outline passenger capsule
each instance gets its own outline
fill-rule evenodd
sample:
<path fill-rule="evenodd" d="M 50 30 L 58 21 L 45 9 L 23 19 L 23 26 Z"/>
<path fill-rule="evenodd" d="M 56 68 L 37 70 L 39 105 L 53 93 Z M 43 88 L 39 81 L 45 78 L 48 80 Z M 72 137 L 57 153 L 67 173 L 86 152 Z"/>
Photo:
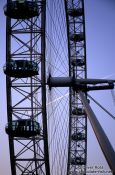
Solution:
<path fill-rule="evenodd" d="M 85 159 L 81 157 L 75 157 L 77 158 L 72 158 L 71 160 L 71 164 L 76 165 L 85 165 Z"/>
<path fill-rule="evenodd" d="M 80 133 L 73 133 L 71 137 L 73 139 L 71 140 L 78 141 L 85 140 L 85 135 L 86 134 L 82 133 L 78 132 Z"/>
<path fill-rule="evenodd" d="M 4 7 L 4 14 L 10 18 L 17 19 L 28 19 L 33 17 L 38 16 L 39 12 L 38 11 L 38 5 L 35 1 L 19 0 L 14 0 L 16 1 L 11 1 L 7 3 Z"/>
<path fill-rule="evenodd" d="M 83 15 L 83 9 L 82 8 L 79 8 L 75 9 L 69 9 L 68 14 L 73 17 L 78 17 Z"/>
<path fill-rule="evenodd" d="M 39 72 L 38 68 L 38 64 L 37 63 L 33 61 L 23 60 L 11 60 L 11 61 L 6 63 L 6 64 L 3 68 L 4 72 L 7 76 L 19 78 L 24 78 L 33 76 L 38 75 L 38 70 Z"/>
<path fill-rule="evenodd" d="M 75 34 L 77 33 L 73 34 L 70 36 L 70 40 L 76 42 L 80 42 L 84 40 L 84 36 L 83 33 Z"/>
<path fill-rule="evenodd" d="M 71 62 L 73 66 L 79 66 L 80 67 L 85 65 L 85 62 L 83 58 L 82 59 L 80 58 L 74 58 L 74 60 L 73 58 Z"/>
<path fill-rule="evenodd" d="M 72 114 L 75 115 L 84 115 L 85 114 L 85 110 L 82 108 L 75 108 L 72 110 Z"/>
<path fill-rule="evenodd" d="M 22 119 L 24 120 L 15 120 L 10 123 L 7 124 L 5 128 L 7 134 L 14 137 L 29 137 L 33 136 L 40 135 L 40 124 L 38 122 L 26 119 Z"/>

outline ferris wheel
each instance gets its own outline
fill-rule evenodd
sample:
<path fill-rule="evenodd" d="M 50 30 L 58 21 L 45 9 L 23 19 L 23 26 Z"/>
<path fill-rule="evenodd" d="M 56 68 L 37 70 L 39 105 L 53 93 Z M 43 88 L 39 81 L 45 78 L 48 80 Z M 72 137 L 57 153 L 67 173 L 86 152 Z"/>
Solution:
<path fill-rule="evenodd" d="M 6 127 L 6 132 L 9 137 L 9 143 L 11 167 L 12 175 L 86 175 L 87 155 L 87 115 L 89 117 L 99 142 L 101 145 L 101 138 L 108 143 L 101 146 L 103 151 L 108 144 L 111 148 L 111 152 L 104 153 L 111 168 L 113 170 L 114 159 L 113 149 L 104 134 L 103 129 L 99 134 L 97 130 L 101 128 L 93 113 L 90 108 L 87 92 L 94 90 L 113 89 L 115 80 L 87 79 L 86 45 L 85 28 L 84 0 L 57 0 L 53 1 L 39 0 L 7 0 L 7 3 L 4 8 L 4 12 L 7 17 L 6 40 L 6 63 L 4 67 L 4 73 L 6 74 L 7 94 L 7 107 L 8 123 Z M 103 135 L 101 137 L 97 135 Z M 108 155 L 110 156 L 108 161 Z"/>

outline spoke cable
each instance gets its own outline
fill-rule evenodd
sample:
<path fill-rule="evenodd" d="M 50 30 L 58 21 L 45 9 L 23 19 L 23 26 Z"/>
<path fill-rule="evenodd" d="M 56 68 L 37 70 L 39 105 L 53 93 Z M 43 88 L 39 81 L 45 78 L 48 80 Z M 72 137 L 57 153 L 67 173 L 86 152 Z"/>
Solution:
<path fill-rule="evenodd" d="M 88 94 L 86 95 L 93 101 L 102 109 L 104 110 L 102 111 L 105 111 L 109 116 L 115 120 L 115 116 L 112 114 L 106 109 L 98 102 L 92 97 Z"/>

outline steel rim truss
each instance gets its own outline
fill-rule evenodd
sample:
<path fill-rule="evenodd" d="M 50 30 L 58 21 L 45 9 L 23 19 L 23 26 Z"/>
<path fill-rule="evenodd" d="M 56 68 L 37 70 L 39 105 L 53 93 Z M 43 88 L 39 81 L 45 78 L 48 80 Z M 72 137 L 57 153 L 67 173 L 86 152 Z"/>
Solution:
<path fill-rule="evenodd" d="M 70 77 L 76 78 L 78 79 L 82 79 L 87 77 L 86 64 L 86 52 L 85 31 L 85 25 L 84 8 L 84 4 L 83 0 L 67 0 L 69 1 L 65 1 L 65 5 L 67 22 L 68 43 L 69 59 L 69 73 Z M 70 88 L 70 108 L 69 135 L 69 140 L 68 157 L 68 161 L 67 174 L 70 175 L 78 175 L 76 174 L 85 175 L 86 173 L 86 167 L 87 147 L 87 118 L 85 113 L 84 112 L 84 108 L 79 96 L 79 94 L 73 89 L 75 88 Z M 77 138 L 77 135 L 79 135 L 79 138 Z"/>
<path fill-rule="evenodd" d="M 49 161 L 48 156 L 47 133 L 47 125 L 45 103 L 43 100 L 44 98 L 43 94 L 45 93 L 45 84 L 44 77 L 42 73 L 45 72 L 44 66 L 45 58 L 45 1 L 35 1 L 38 6 L 38 15 L 32 18 L 26 19 L 14 19 L 7 17 L 7 21 L 6 23 L 7 27 L 6 32 L 6 63 L 11 62 L 11 60 L 26 60 L 33 61 L 37 63 L 39 68 L 39 74 L 34 76 L 23 78 L 16 77 L 12 77 L 6 76 L 7 92 L 7 107 L 8 123 L 12 123 L 12 121 L 16 120 L 31 119 L 32 121 L 36 121 L 40 123 L 40 135 L 28 137 L 29 138 L 19 137 L 14 137 L 9 134 L 9 145 L 10 151 L 11 167 L 12 175 L 21 174 L 25 175 L 29 174 L 32 175 L 37 174 L 49 175 Z"/>

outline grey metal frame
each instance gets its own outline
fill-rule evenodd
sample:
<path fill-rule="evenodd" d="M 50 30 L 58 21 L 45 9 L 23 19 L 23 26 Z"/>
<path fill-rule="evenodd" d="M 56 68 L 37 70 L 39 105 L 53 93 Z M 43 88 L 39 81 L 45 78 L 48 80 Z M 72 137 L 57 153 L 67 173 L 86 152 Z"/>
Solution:
<path fill-rule="evenodd" d="M 113 175 L 115 174 L 115 152 L 112 146 L 105 133 L 98 120 L 97 119 L 97 118 L 93 111 L 88 103 L 88 102 L 84 93 L 80 91 L 79 90 L 79 94 L 84 106 L 86 112 L 88 117 L 93 129 L 96 136 L 99 144 L 104 155 L 108 163 Z"/>
<path fill-rule="evenodd" d="M 67 22 L 68 45 L 69 59 L 69 76 L 73 78 L 82 79 L 87 77 L 86 64 L 86 50 L 85 31 L 85 25 L 84 8 L 84 4 L 83 0 L 65 0 L 65 6 Z M 81 175 L 85 175 L 86 173 L 86 167 L 87 147 L 87 118 L 85 114 L 81 115 L 73 115 L 72 113 L 73 109 L 78 108 L 84 108 L 77 92 L 71 87 L 69 91 L 70 93 L 70 97 L 69 95 L 70 102 L 69 107 L 70 105 L 69 124 L 69 141 L 68 154 L 68 158 L 67 175 L 73 174 L 75 175 L 80 173 Z M 83 12 L 81 16 L 74 16 L 70 15 L 69 11 L 75 9 L 80 8 L 84 11 Z M 83 133 L 85 136 L 83 140 L 73 140 L 71 135 L 77 133 L 75 132 Z M 75 34 L 80 34 L 82 33 L 83 35 L 84 40 L 75 42 L 77 41 L 71 39 L 71 36 Z M 84 164 L 72 164 L 71 160 L 76 158 L 76 157 L 85 159 L 84 160 Z M 84 65 L 82 66 L 78 66 L 77 64 L 77 60 L 78 56 L 84 60 Z M 74 66 L 72 63 L 72 59 L 75 59 L 76 64 Z"/>
<path fill-rule="evenodd" d="M 33 137 L 25 138 L 22 136 L 21 138 L 9 136 L 9 144 L 11 165 L 11 169 L 12 175 L 22 174 L 27 175 L 27 174 L 34 175 L 43 174 L 50 175 L 49 160 L 48 152 L 47 135 L 47 125 L 45 95 L 45 84 L 46 86 L 45 79 L 45 26 L 46 0 L 37 1 L 39 10 L 39 15 L 33 18 L 29 19 L 12 19 L 7 16 L 6 27 L 7 25 L 6 34 L 6 62 L 9 62 L 12 58 L 12 60 L 21 59 L 29 60 L 37 62 L 39 67 L 39 75 L 31 77 L 23 78 L 12 77 L 6 76 L 7 102 L 7 114 L 8 122 L 12 122 L 14 120 L 26 119 L 30 119 L 35 120 L 40 123 L 41 130 L 41 134 L 37 136 Z M 6 1 L 10 2 L 9 0 Z"/>

